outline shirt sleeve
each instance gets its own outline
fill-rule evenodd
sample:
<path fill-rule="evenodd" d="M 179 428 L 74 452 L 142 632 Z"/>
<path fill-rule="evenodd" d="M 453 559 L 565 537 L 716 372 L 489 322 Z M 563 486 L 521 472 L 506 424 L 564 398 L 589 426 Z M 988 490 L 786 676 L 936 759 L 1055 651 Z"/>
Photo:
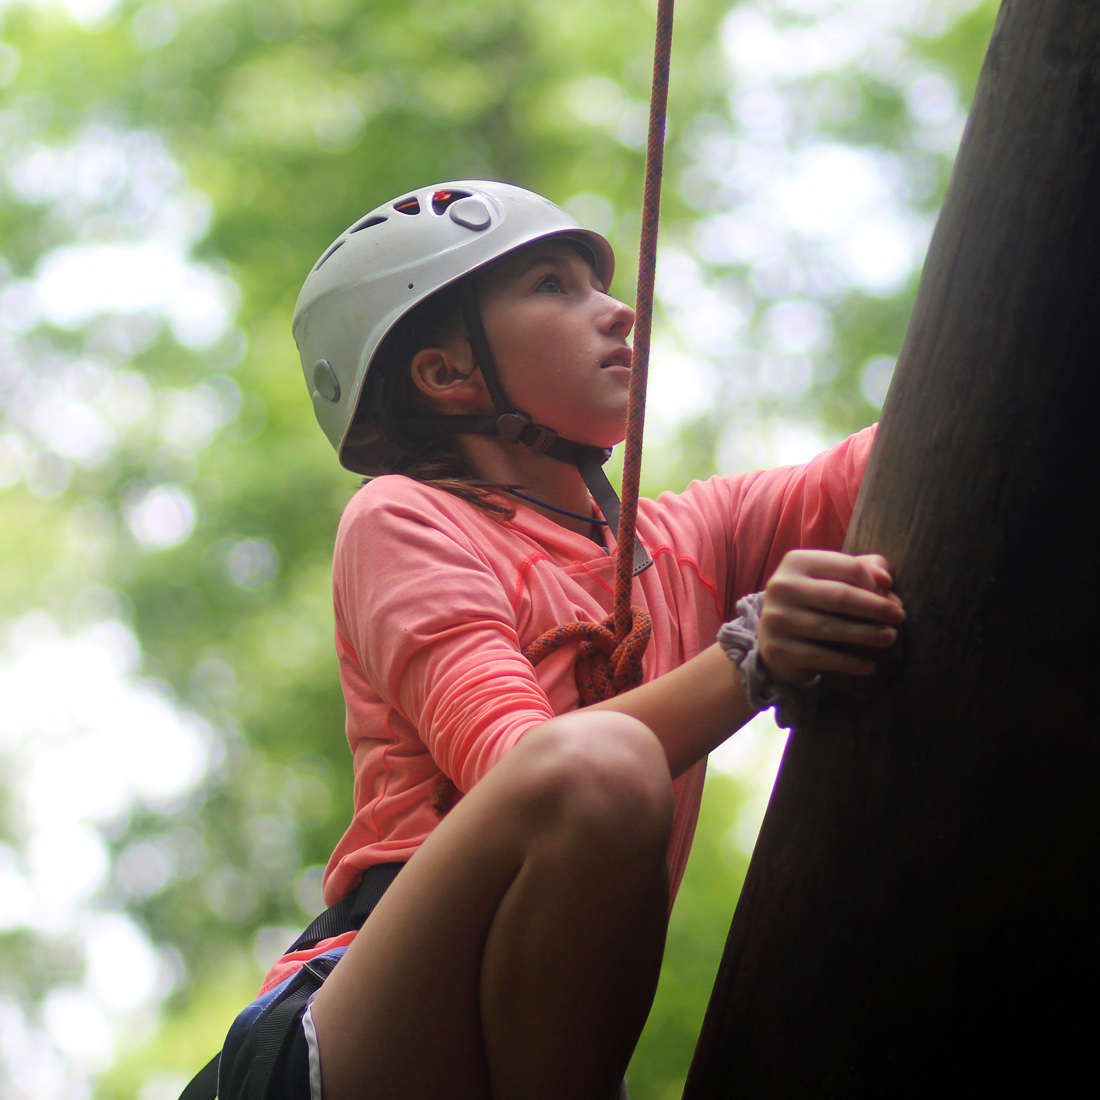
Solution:
<path fill-rule="evenodd" d="M 380 698 L 416 729 L 441 770 L 463 791 L 469 790 L 528 729 L 554 716 L 551 706 L 519 648 L 515 616 L 503 584 L 469 530 L 477 528 L 447 508 L 432 508 L 424 493 L 411 498 L 360 491 L 345 512 L 337 538 L 334 575 L 337 632 Z"/>
<path fill-rule="evenodd" d="M 716 583 L 722 595 L 725 617 L 730 617 L 739 596 L 762 589 L 786 552 L 796 548 L 841 549 L 876 433 L 874 425 L 831 447 L 806 464 L 717 477 L 694 483 L 682 494 L 661 496 L 662 514 L 680 533 L 695 530 L 692 536 L 715 564 Z"/>
<path fill-rule="evenodd" d="M 758 591 L 777 568 L 784 553 L 797 547 L 838 550 L 842 547 L 877 429 L 874 425 L 832 447 L 804 465 L 760 472 L 747 478 L 739 514 L 739 525 L 750 537 L 736 544 L 735 585 L 746 591 Z"/>

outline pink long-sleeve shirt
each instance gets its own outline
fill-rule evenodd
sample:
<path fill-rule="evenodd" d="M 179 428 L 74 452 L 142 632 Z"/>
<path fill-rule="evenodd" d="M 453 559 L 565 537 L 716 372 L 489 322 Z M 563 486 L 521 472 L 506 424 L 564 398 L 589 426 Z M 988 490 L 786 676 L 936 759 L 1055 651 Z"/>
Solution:
<path fill-rule="evenodd" d="M 441 819 L 431 802 L 444 775 L 466 792 L 531 728 L 580 704 L 573 670 L 576 646 L 563 647 L 534 667 L 521 655 L 524 648 L 550 627 L 578 620 L 602 621 L 611 611 L 614 559 L 590 540 L 521 505 L 512 521 L 497 521 L 454 496 L 402 476 L 385 476 L 369 483 L 351 499 L 338 529 L 334 567 L 336 642 L 347 709 L 347 735 L 354 762 L 354 816 L 325 869 L 324 896 L 329 905 L 346 895 L 369 865 L 408 860 Z M 669 672 L 711 645 L 741 594 L 759 590 L 787 551 L 797 547 L 837 548 L 841 545 L 873 440 L 873 429 L 865 429 L 806 464 L 694 482 L 683 492 L 640 501 L 637 527 L 654 565 L 635 579 L 633 601 L 647 609 L 655 627 L 644 661 L 645 681 Z M 698 814 L 705 769 L 701 760 L 675 781 L 675 822 L 669 857 L 674 890 L 682 877 Z M 285 978 L 305 959 L 354 938 L 353 932 L 279 960 L 263 985 L 266 990 Z"/>

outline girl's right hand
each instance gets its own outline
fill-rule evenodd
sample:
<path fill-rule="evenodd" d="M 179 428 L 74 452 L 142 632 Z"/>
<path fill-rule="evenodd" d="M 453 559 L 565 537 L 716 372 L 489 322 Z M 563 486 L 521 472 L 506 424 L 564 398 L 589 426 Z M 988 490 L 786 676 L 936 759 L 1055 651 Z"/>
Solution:
<path fill-rule="evenodd" d="M 897 626 L 906 618 L 900 598 L 892 591 L 892 579 L 886 559 L 876 554 L 856 556 L 831 551 L 795 550 L 787 553 L 766 585 L 759 627 L 759 649 L 766 668 L 776 682 L 791 684 L 803 683 L 824 671 L 864 677 L 874 672 L 877 664 L 871 658 L 846 651 L 843 647 L 887 648 L 897 642 Z"/>

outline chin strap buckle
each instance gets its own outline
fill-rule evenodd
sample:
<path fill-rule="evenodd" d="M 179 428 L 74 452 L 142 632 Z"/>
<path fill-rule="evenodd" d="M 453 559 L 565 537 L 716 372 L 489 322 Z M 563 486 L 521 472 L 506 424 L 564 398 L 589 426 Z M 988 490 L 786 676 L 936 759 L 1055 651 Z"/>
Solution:
<path fill-rule="evenodd" d="M 498 417 L 496 421 L 497 430 L 502 437 L 511 442 L 519 442 L 524 429 L 531 424 L 531 419 L 524 414 L 516 412 L 505 412 Z"/>
<path fill-rule="evenodd" d="M 496 418 L 497 430 L 502 437 L 514 443 L 521 443 L 537 455 L 549 454 L 559 437 L 555 431 L 545 426 L 533 424 L 530 417 L 522 413 L 514 412 L 507 412 Z"/>
<path fill-rule="evenodd" d="M 533 452 L 540 455 L 545 455 L 549 452 L 558 438 L 558 434 L 553 430 L 541 425 L 531 425 L 531 433 L 524 433 L 534 435 L 534 439 L 523 439 L 522 442 Z"/>

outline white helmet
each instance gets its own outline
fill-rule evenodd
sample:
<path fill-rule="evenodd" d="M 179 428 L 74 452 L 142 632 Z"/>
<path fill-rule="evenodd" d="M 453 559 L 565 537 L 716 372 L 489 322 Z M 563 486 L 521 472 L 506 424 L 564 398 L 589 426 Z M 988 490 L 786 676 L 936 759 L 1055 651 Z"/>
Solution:
<path fill-rule="evenodd" d="M 361 448 L 354 459 L 344 454 L 344 446 L 371 362 L 387 334 L 411 309 L 437 291 L 518 248 L 542 238 L 562 234 L 583 239 L 592 250 L 597 274 L 608 287 L 615 267 L 612 246 L 600 235 L 580 228 L 569 215 L 545 198 L 522 188 L 498 182 L 468 180 L 425 187 L 379 207 L 359 219 L 329 246 L 307 277 L 295 306 L 293 330 L 317 419 L 344 464 L 357 469 L 363 461 Z M 482 364 L 500 414 L 500 388 L 491 362 Z"/>

